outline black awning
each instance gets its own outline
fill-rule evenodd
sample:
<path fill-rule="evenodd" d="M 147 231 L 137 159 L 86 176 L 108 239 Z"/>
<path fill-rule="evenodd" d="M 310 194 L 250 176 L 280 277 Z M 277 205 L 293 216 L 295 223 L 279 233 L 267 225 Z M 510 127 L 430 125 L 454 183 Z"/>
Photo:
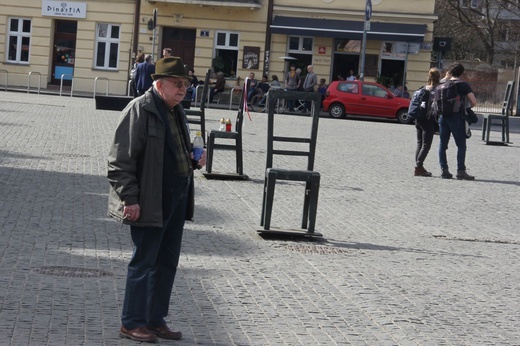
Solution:
<path fill-rule="evenodd" d="M 271 32 L 276 33 L 303 36 L 332 37 L 334 38 L 355 39 L 361 40 L 363 36 L 364 22 L 360 21 L 346 21 L 323 19 L 275 16 L 271 25 Z M 378 22 L 370 22 L 370 31 L 367 31 L 367 39 L 372 40 L 414 42 L 423 42 L 426 29 L 426 25 L 388 23 Z"/>

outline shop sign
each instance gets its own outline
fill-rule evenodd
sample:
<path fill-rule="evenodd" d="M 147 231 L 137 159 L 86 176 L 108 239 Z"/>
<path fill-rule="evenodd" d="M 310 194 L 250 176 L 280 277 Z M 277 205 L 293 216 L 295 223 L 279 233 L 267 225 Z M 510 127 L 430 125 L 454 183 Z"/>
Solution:
<path fill-rule="evenodd" d="M 322 46 L 320 46 L 318 50 L 318 53 L 321 54 L 326 54 L 326 47 Z"/>
<path fill-rule="evenodd" d="M 48 0 L 42 0 L 42 16 L 66 17 L 69 18 L 86 18 L 86 3 L 76 2 L 50 1 Z"/>
<path fill-rule="evenodd" d="M 243 52 L 243 68 L 246 69 L 259 69 L 259 63 L 260 47 L 255 47 L 245 46 Z"/>

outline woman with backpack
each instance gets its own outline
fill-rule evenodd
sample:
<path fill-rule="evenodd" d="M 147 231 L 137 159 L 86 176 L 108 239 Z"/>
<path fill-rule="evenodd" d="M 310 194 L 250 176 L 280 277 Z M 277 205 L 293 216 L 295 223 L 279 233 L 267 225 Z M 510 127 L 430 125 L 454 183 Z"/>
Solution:
<path fill-rule="evenodd" d="M 440 82 L 441 72 L 436 68 L 430 68 L 428 75 L 428 83 L 425 87 L 427 97 L 424 97 L 421 102 L 421 108 L 424 102 L 425 116 L 417 116 L 415 123 L 417 138 L 417 146 L 415 156 L 416 164 L 414 174 L 416 176 L 422 176 L 431 177 L 432 173 L 427 171 L 424 167 L 423 164 L 430 150 L 433 139 L 435 128 L 436 119 L 428 111 L 431 106 L 431 99 L 430 95 L 432 95 L 433 91 Z"/>

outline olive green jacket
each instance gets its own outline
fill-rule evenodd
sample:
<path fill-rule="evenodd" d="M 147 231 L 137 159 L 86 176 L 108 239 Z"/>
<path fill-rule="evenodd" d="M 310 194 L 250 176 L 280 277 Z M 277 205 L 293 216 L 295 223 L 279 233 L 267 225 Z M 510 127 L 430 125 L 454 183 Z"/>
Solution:
<path fill-rule="evenodd" d="M 107 176 L 110 184 L 108 207 L 108 215 L 126 224 L 146 227 L 162 227 L 163 223 L 162 206 L 162 181 L 165 144 L 165 125 L 150 88 L 143 96 L 133 99 L 122 112 L 108 156 L 108 172 Z M 123 218 L 123 209 L 125 205 L 131 205 L 140 204 L 140 216 L 138 221 L 133 222 Z M 186 220 L 193 220 L 194 198 L 193 179 L 190 184 Z M 183 135 L 187 148 L 191 149 L 191 145 L 187 126 L 182 126 Z M 186 116 L 181 105 L 177 105 L 177 114 L 181 115 L 181 124 L 187 124 Z"/>

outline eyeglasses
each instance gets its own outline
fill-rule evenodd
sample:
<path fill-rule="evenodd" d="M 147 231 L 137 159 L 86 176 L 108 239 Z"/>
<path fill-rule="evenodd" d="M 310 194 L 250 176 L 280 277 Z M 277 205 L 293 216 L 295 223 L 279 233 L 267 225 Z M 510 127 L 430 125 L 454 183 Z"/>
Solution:
<path fill-rule="evenodd" d="M 186 88 L 187 88 L 190 86 L 190 82 L 185 80 L 169 79 L 165 79 L 172 83 L 175 87 L 179 88 L 179 89 L 183 87 Z"/>

